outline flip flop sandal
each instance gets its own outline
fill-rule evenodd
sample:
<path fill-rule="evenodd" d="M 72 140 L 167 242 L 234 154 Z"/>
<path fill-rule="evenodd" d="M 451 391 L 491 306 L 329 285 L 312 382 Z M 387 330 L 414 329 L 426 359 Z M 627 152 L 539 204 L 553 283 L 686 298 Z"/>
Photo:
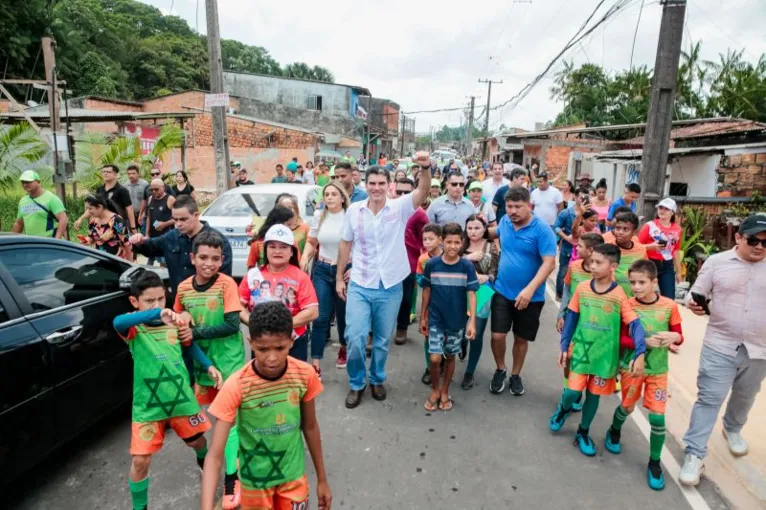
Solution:
<path fill-rule="evenodd" d="M 424 405 L 424 409 L 429 412 L 433 412 L 440 409 L 440 402 L 438 399 L 433 401 L 429 399 L 428 398 L 426 402 Z M 431 408 L 428 408 L 430 404 Z"/>
<path fill-rule="evenodd" d="M 439 409 L 445 412 L 451 411 L 453 408 L 454 404 L 453 400 L 450 398 L 445 402 L 444 402 L 440 400 L 439 403 L 438 409 Z"/>

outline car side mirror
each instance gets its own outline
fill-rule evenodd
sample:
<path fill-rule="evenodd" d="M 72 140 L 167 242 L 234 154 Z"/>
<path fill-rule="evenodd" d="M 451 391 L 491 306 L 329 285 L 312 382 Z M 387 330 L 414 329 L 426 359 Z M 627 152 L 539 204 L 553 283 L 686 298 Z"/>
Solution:
<path fill-rule="evenodd" d="M 131 266 L 119 276 L 119 286 L 120 290 L 130 290 L 132 283 L 145 269 L 139 266 Z"/>

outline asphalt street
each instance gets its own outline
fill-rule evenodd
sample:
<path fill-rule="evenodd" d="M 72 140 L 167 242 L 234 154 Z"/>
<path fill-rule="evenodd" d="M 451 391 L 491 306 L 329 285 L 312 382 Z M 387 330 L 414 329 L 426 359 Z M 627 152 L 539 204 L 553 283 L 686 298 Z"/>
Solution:
<path fill-rule="evenodd" d="M 541 331 L 531 349 L 522 375 L 527 394 L 519 397 L 489 394 L 488 383 L 494 369 L 487 331 L 475 389 L 466 392 L 459 387 L 465 365 L 459 361 L 451 393 L 456 405 L 451 412 L 426 413 L 422 407 L 429 391 L 420 381 L 424 366 L 422 338 L 411 325 L 409 342 L 403 346 L 392 345 L 388 365 L 388 399 L 384 402 L 373 401 L 368 392 L 358 409 L 346 410 L 343 403 L 347 390 L 345 371 L 334 368 L 337 343 L 328 348 L 324 365 L 324 390 L 317 403 L 334 509 L 495 509 L 499 508 L 574 509 L 622 508 L 729 509 L 709 480 L 703 478 L 696 505 L 691 505 L 670 475 L 664 492 L 652 492 L 644 481 L 649 445 L 632 419 L 626 423 L 623 433 L 623 453 L 617 456 L 604 451 L 603 438 L 618 398 L 604 398 L 591 430 L 599 451 L 595 458 L 584 457 L 572 443 L 580 415 L 571 416 L 561 433 L 553 435 L 546 425 L 562 391 L 562 376 L 555 364 L 558 336 L 555 330 L 555 305 L 549 300 L 543 311 Z M 5 502 L 17 510 L 131 509 L 126 477 L 129 469 L 130 410 L 126 408 L 91 430 L 8 489 Z M 192 452 L 170 432 L 165 447 L 152 461 L 149 506 L 152 510 L 198 508 L 199 476 Z M 666 446 L 677 462 L 682 462 L 682 451 L 671 439 Z M 313 470 L 306 454 L 313 485 Z"/>

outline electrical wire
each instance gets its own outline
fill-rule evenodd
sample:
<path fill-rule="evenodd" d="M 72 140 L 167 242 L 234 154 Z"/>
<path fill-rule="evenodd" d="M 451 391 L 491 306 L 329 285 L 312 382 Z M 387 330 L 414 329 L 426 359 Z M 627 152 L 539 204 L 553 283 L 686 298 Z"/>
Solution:
<path fill-rule="evenodd" d="M 633 39 L 631 52 L 629 70 L 632 70 L 633 66 L 633 62 L 635 46 L 637 38 L 637 34 L 641 19 L 645 0 L 641 0 L 641 7 L 638 14 L 638 17 L 634 33 L 634 37 Z"/>

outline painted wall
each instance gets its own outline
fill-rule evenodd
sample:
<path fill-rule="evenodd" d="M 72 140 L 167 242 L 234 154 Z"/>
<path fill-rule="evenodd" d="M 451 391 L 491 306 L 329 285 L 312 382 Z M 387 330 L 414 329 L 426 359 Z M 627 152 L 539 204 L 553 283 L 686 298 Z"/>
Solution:
<path fill-rule="evenodd" d="M 720 162 L 721 156 L 717 154 L 708 154 L 683 157 L 673 161 L 670 166 L 671 170 L 671 176 L 670 181 L 676 183 L 684 183 L 688 184 L 688 196 L 697 197 L 716 197 L 718 176 L 716 170 Z"/>
<path fill-rule="evenodd" d="M 361 131 L 357 129 L 354 121 L 346 117 L 328 115 L 320 111 L 296 108 L 262 101 L 250 98 L 239 99 L 240 113 L 244 115 L 309 129 L 321 132 L 351 136 L 357 136 Z"/>

